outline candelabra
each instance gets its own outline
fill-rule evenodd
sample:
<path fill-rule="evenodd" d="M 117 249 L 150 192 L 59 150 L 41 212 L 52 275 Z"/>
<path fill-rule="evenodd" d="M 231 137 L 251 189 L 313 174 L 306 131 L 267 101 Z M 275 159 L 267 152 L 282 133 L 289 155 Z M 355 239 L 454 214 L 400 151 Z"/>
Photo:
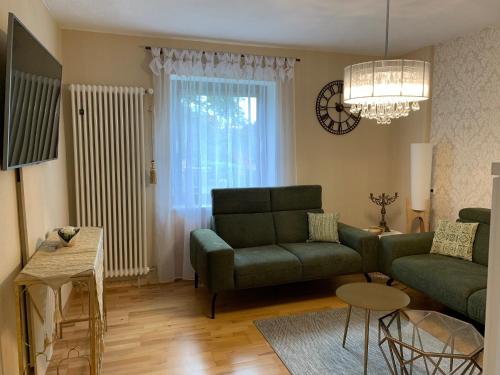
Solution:
<path fill-rule="evenodd" d="M 396 192 L 394 196 L 387 195 L 384 193 L 376 197 L 371 192 L 370 195 L 370 200 L 374 203 L 379 206 L 381 206 L 381 220 L 379 224 L 380 228 L 384 228 L 384 232 L 390 232 L 390 230 L 385 220 L 386 209 L 386 205 L 387 206 L 393 203 L 398 197 L 398 193 Z"/>

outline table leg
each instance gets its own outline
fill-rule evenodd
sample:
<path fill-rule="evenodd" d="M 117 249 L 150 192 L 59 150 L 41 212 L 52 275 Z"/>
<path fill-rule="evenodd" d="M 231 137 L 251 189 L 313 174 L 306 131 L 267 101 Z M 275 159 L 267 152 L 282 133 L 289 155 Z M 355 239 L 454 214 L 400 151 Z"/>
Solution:
<path fill-rule="evenodd" d="M 345 325 L 344 335 L 343 338 L 343 343 L 342 345 L 345 349 L 346 338 L 347 336 L 348 328 L 350 320 L 351 313 L 352 307 L 353 306 L 349 305 L 348 308 L 346 320 Z"/>
<path fill-rule="evenodd" d="M 401 311 L 397 311 L 397 320 L 398 338 L 401 343 L 402 341 L 402 335 L 401 316 Z M 399 361 L 401 365 L 400 370 L 403 375 L 403 370 L 404 366 L 401 364 L 404 359 L 404 352 L 403 347 L 400 343 L 399 345 L 399 349 L 401 358 L 401 360 Z"/>
<path fill-rule="evenodd" d="M 90 372 L 91 375 L 97 375 L 96 362 L 97 364 L 96 357 L 96 345 L 95 347 L 96 339 L 95 304 L 95 295 L 94 280 L 91 276 L 88 279 L 89 305 L 89 335 L 90 343 L 89 341 L 90 349 L 90 365 L 91 363 Z"/>
<path fill-rule="evenodd" d="M 56 297 L 59 311 L 61 314 L 61 320 L 64 320 L 62 315 L 63 311 L 62 300 L 62 288 L 60 287 L 59 286 Z M 63 326 L 61 322 L 58 322 L 56 326 L 56 335 L 58 330 L 58 338 L 61 339 L 63 338 Z"/>
<path fill-rule="evenodd" d="M 15 285 L 16 310 L 16 317 L 17 333 L 18 355 L 18 365 L 20 374 L 25 374 L 25 356 L 26 348 L 25 350 L 24 337 L 25 327 L 24 323 L 23 304 L 22 294 L 23 286 Z"/>
<path fill-rule="evenodd" d="M 368 359 L 368 353 L 369 335 L 370 315 L 371 311 L 368 309 L 366 309 L 365 314 L 365 335 L 364 356 L 364 375 L 367 375 Z"/>
<path fill-rule="evenodd" d="M 102 294 L 103 311 L 104 317 L 103 315 L 104 325 L 104 331 L 107 331 L 107 313 L 106 294 L 106 283 L 104 278 L 103 277 Z"/>
<path fill-rule="evenodd" d="M 398 334 L 398 338 L 401 342 L 402 340 L 402 331 L 401 320 L 400 316 L 401 312 L 400 311 L 396 311 L 397 316 L 396 318 Z"/>

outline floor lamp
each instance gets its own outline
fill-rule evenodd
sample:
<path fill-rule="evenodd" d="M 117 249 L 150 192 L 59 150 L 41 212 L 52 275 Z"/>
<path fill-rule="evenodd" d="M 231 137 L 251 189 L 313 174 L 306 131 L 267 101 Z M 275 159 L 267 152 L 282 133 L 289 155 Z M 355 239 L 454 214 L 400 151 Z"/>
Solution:
<path fill-rule="evenodd" d="M 407 233 L 411 233 L 414 221 L 418 219 L 420 232 L 425 232 L 430 230 L 430 204 L 431 182 L 432 154 L 432 144 L 428 143 L 415 143 L 411 145 L 410 155 L 411 161 L 411 198 L 407 198 L 406 204 L 407 218 Z"/>

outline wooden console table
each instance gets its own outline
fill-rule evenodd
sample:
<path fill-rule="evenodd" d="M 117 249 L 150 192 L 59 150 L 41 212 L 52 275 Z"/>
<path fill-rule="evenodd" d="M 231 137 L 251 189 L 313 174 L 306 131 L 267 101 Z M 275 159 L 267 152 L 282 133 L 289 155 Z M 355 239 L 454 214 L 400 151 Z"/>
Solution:
<path fill-rule="evenodd" d="M 56 325 L 52 340 L 52 344 L 61 337 L 64 324 L 88 321 L 89 329 L 89 355 L 83 354 L 73 348 L 68 350 L 68 358 L 85 358 L 88 362 L 91 375 L 99 375 L 102 359 L 103 336 L 106 325 L 106 316 L 104 299 L 103 248 L 103 230 L 99 228 L 88 227 L 82 229 L 73 247 L 60 247 L 56 232 L 50 234 L 48 238 L 34 254 L 15 280 L 17 327 L 19 362 L 19 375 L 37 373 L 36 361 L 38 356 L 46 353 L 36 353 L 34 346 L 27 342 L 26 333 L 28 329 L 26 315 L 27 317 L 24 295 L 30 298 L 29 288 L 36 285 L 46 285 L 54 290 L 56 303 L 54 317 Z M 64 320 L 62 316 L 61 286 L 69 282 L 76 282 L 86 285 L 88 289 L 88 315 L 80 319 Z M 76 357 L 71 356 L 71 351 L 77 353 Z"/>

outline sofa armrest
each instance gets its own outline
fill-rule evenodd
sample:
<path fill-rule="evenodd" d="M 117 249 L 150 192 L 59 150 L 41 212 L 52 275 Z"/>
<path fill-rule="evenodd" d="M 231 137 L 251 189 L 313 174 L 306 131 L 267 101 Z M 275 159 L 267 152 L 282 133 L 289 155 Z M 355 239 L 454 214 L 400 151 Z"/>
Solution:
<path fill-rule="evenodd" d="M 379 239 L 377 235 L 361 229 L 339 222 L 338 225 L 339 238 L 341 243 L 357 251 L 362 256 L 363 272 L 374 272 L 378 270 Z"/>
<path fill-rule="evenodd" d="M 209 229 L 195 229 L 190 234 L 190 257 L 192 266 L 198 274 L 201 281 L 206 285 L 210 292 L 215 293 L 221 291 L 234 289 L 234 250 L 221 238 L 213 231 Z"/>
<path fill-rule="evenodd" d="M 422 233 L 405 234 L 386 236 L 381 238 L 381 249 L 379 259 L 379 265 L 380 271 L 389 276 L 393 276 L 391 270 L 393 261 L 401 257 L 429 253 L 431 248 L 434 235 L 434 232 L 426 232 Z"/>

